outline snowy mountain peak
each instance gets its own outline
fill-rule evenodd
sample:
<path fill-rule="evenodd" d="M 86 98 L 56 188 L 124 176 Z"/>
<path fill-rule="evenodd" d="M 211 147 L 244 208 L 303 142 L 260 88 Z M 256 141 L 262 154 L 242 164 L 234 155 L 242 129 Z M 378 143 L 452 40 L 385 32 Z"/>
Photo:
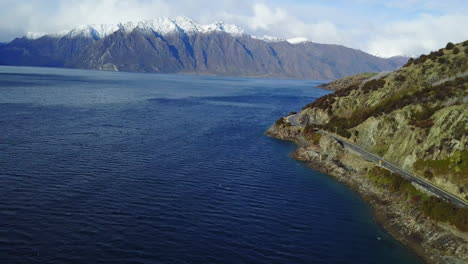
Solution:
<path fill-rule="evenodd" d="M 252 36 L 252 38 L 260 40 L 267 42 L 278 42 L 285 41 L 285 40 L 280 38 L 266 35 L 262 36 Z"/>
<path fill-rule="evenodd" d="M 65 35 L 70 38 L 80 37 L 84 37 L 96 39 L 99 39 L 99 34 L 92 26 L 88 25 L 80 25 L 71 30 Z"/>
<path fill-rule="evenodd" d="M 129 22 L 114 24 L 82 25 L 76 27 L 68 31 L 52 34 L 28 32 L 24 37 L 31 39 L 36 39 L 45 36 L 62 38 L 61 37 L 75 38 L 80 37 L 92 38 L 96 40 L 104 38 L 119 30 L 121 30 L 128 34 L 135 30 L 150 34 L 155 33 L 163 35 L 180 32 L 188 34 L 205 34 L 215 32 L 224 32 L 235 36 L 246 35 L 245 31 L 236 25 L 226 24 L 223 22 L 219 22 L 212 24 L 202 25 L 186 17 L 177 17 L 173 19 L 165 17 L 136 22 Z"/>
<path fill-rule="evenodd" d="M 27 32 L 25 35 L 26 38 L 31 39 L 37 39 L 45 35 L 47 35 L 47 33 L 41 32 Z"/>
<path fill-rule="evenodd" d="M 236 25 L 230 24 L 226 24 L 223 22 L 216 22 L 218 23 L 203 26 L 205 30 L 205 31 L 209 32 L 210 30 L 213 31 L 220 31 L 225 32 L 229 34 L 236 35 L 244 35 L 245 33 L 245 31 L 241 28 Z"/>
<path fill-rule="evenodd" d="M 299 37 L 295 38 L 287 39 L 287 43 L 288 41 L 289 43 L 294 45 L 295 44 L 299 44 L 303 43 L 310 42 L 307 38 Z"/>

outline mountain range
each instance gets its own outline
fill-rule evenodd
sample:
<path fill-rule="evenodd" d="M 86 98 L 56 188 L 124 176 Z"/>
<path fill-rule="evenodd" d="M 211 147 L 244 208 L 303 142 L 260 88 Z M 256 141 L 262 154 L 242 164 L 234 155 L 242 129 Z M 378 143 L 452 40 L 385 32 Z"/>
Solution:
<path fill-rule="evenodd" d="M 300 38 L 285 40 L 272 37 L 256 37 L 248 34 L 236 25 L 225 24 L 221 22 L 207 25 L 202 25 L 182 16 L 174 19 L 162 18 L 138 22 L 130 22 L 111 25 L 82 25 L 67 31 L 52 34 L 36 33 L 29 33 L 22 37 L 0 46 L 0 65 L 58 67 L 118 71 L 171 73 L 276 78 L 317 79 L 330 80 L 353 74 L 365 72 L 377 72 L 393 70 L 403 65 L 409 59 L 404 57 L 382 58 L 371 55 L 362 51 L 338 45 L 320 44 Z"/>

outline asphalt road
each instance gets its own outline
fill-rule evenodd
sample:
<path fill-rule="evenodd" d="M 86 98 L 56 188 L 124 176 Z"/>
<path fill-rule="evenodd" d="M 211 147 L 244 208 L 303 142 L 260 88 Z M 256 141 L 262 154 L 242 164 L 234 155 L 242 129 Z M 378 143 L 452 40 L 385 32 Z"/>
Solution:
<path fill-rule="evenodd" d="M 333 137 L 338 142 L 345 147 L 361 155 L 365 159 L 377 163 L 381 166 L 421 186 L 434 195 L 451 203 L 457 207 L 464 208 L 468 208 L 468 203 L 452 194 L 447 192 L 440 188 L 420 178 L 415 176 L 404 170 L 392 163 L 375 154 L 363 149 L 356 145 L 344 140 L 341 138 L 326 131 L 321 130 L 317 130 L 317 132 Z M 288 122 L 289 122 L 294 126 L 305 127 L 297 121 L 296 118 L 297 115 L 292 115 L 287 117 Z"/>
<path fill-rule="evenodd" d="M 293 125 L 294 126 L 304 127 L 303 125 L 298 122 L 297 122 L 296 118 L 297 114 L 293 114 L 295 115 L 291 115 L 287 117 L 287 121 Z"/>

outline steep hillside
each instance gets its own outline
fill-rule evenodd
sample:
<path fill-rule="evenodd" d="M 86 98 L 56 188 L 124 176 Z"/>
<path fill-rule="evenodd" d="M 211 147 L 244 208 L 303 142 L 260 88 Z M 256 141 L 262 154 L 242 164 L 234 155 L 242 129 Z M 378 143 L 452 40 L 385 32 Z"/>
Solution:
<path fill-rule="evenodd" d="M 468 41 L 454 46 L 449 44 L 446 48 L 421 57 L 415 60 L 411 59 L 404 67 L 397 71 L 359 83 L 355 83 L 335 93 L 323 97 L 304 108 L 299 117 L 305 124 L 318 126 L 346 137 L 369 150 L 375 152 L 443 188 L 468 200 L 468 171 L 462 158 L 466 157 L 468 138 Z"/>
<path fill-rule="evenodd" d="M 345 77 L 332 82 L 328 83 L 318 86 L 320 88 L 333 91 L 337 91 L 348 87 L 354 85 L 359 85 L 360 83 L 376 76 L 379 73 L 361 73 L 359 74 Z"/>
<path fill-rule="evenodd" d="M 338 91 L 320 98 L 303 108 L 299 113 L 281 118 L 266 132 L 270 136 L 296 142 L 298 147 L 293 156 L 349 185 L 366 199 L 375 209 L 376 217 L 383 226 L 398 239 L 412 248 L 429 263 L 468 263 L 468 208 L 462 208 L 433 196 L 430 192 L 398 175 L 393 173 L 366 159 L 336 140 L 341 138 L 378 155 L 419 177 L 468 202 L 468 41 L 456 45 L 449 43 L 446 48 L 408 61 L 406 65 L 397 71 L 371 76 L 355 76 L 333 83 Z M 316 128 L 327 132 L 318 133 Z"/>
<path fill-rule="evenodd" d="M 366 72 L 378 72 L 392 70 L 404 64 L 400 58 L 391 58 L 387 59 L 376 57 L 361 51 L 340 46 L 304 42 L 292 44 L 284 40 L 267 41 L 252 37 L 236 26 L 221 23 L 210 25 L 200 25 L 186 18 L 169 19 L 165 18 L 152 21 L 111 25 L 80 26 L 70 31 L 42 36 L 34 34 L 13 41 L 0 47 L 0 65 L 19 65 L 60 67 L 120 71 L 175 73 L 236 76 L 290 78 L 332 80 L 348 75 Z"/>

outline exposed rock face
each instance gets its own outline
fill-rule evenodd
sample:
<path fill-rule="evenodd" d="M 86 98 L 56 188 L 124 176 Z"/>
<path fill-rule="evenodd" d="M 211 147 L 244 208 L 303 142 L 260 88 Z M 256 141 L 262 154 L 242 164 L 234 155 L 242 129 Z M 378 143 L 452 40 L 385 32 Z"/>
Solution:
<path fill-rule="evenodd" d="M 412 248 L 430 263 L 468 263 L 468 209 L 455 209 L 430 197 L 407 182 L 402 184 L 402 177 L 386 178 L 387 172 L 344 148 L 330 137 L 312 132 L 314 127 L 339 135 L 393 162 L 416 175 L 463 199 L 468 200 L 468 40 L 410 61 L 402 68 L 396 71 L 361 79 L 353 77 L 334 83 L 349 86 L 339 88 L 335 93 L 327 95 L 306 106 L 296 117 L 306 128 L 294 127 L 283 117 L 265 133 L 273 137 L 294 141 L 299 146 L 293 156 L 353 187 L 374 207 L 377 218 L 394 236 Z"/>
<path fill-rule="evenodd" d="M 211 75 L 313 79 L 330 80 L 353 74 L 370 71 L 375 72 L 392 70 L 402 65 L 401 60 L 379 58 L 360 51 L 336 45 L 319 44 L 308 42 L 293 45 L 287 41 L 269 42 L 254 38 L 246 34 L 234 35 L 225 32 L 189 33 L 181 31 L 164 34 L 137 28 L 130 32 L 119 30 L 102 38 L 71 34 L 60 37 L 48 35 L 36 39 L 20 38 L 0 47 L 0 65 L 61 67 L 102 70 L 142 72 L 177 73 Z"/>
<path fill-rule="evenodd" d="M 428 56 L 424 56 L 394 72 L 376 75 L 369 78 L 352 77 L 339 80 L 334 84 L 349 84 L 346 88 L 341 87 L 336 93 L 326 96 L 307 106 L 298 115 L 303 124 L 321 125 L 324 129 L 341 134 L 365 148 L 376 153 L 421 177 L 426 179 L 463 199 L 468 199 L 468 160 L 463 160 L 468 154 L 468 65 L 467 42 L 456 45 L 454 49 L 443 49 Z M 461 160 L 452 162 L 453 156 L 461 153 Z"/>
<path fill-rule="evenodd" d="M 385 227 L 393 236 L 412 249 L 429 263 L 440 264 L 461 264 L 468 262 L 468 234 L 459 231 L 450 226 L 435 222 L 422 214 L 416 207 L 407 204 L 397 195 L 393 194 L 387 190 L 379 188 L 370 183 L 366 175 L 373 164 L 362 159 L 358 156 L 344 148 L 331 137 L 322 135 L 317 143 L 303 137 L 303 129 L 286 124 L 274 125 L 265 133 L 270 136 L 281 139 L 295 141 L 299 148 L 292 154 L 294 158 L 306 162 L 313 167 L 336 178 L 354 189 L 371 204 L 375 211 L 377 221 Z"/>

